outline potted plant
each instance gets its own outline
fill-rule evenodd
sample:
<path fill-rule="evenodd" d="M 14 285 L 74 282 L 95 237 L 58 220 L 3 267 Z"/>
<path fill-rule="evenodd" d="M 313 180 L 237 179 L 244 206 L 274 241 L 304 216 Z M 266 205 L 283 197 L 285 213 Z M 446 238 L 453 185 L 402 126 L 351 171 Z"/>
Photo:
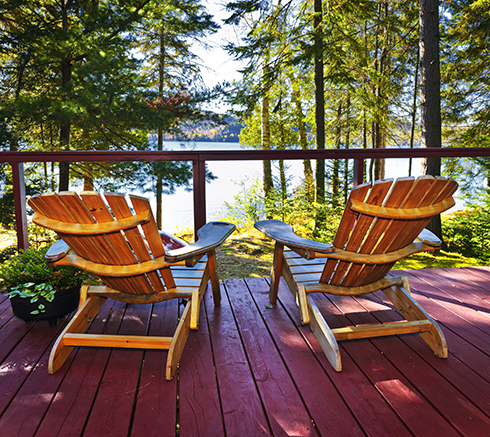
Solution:
<path fill-rule="evenodd" d="M 26 321 L 48 320 L 51 326 L 55 326 L 59 318 L 75 310 L 78 306 L 81 283 L 88 278 L 88 272 L 72 267 L 51 268 L 46 264 L 45 255 L 49 246 L 20 250 L 20 251 L 7 259 L 0 267 L 0 292 L 9 296 L 14 315 Z"/>

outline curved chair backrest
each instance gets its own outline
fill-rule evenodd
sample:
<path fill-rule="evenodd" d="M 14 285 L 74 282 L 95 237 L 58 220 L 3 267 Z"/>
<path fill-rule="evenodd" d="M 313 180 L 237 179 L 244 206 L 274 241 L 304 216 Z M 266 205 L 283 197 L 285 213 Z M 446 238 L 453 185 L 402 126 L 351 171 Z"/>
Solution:
<path fill-rule="evenodd" d="M 387 254 L 401 249 L 413 242 L 434 216 L 452 207 L 454 203 L 452 196 L 458 186 L 456 182 L 442 177 L 421 176 L 416 179 L 412 177 L 399 178 L 395 182 L 391 179 L 376 181 L 372 188 L 367 184 L 360 185 L 352 190 L 333 243 L 336 248 L 360 254 Z M 395 263 L 391 262 L 373 264 L 364 264 L 328 259 L 319 282 L 350 287 L 370 284 L 384 277 Z"/>
<path fill-rule="evenodd" d="M 33 222 L 55 231 L 79 257 L 91 262 L 117 269 L 117 266 L 134 266 L 164 256 L 165 252 L 151 209 L 148 199 L 137 196 L 129 196 L 129 204 L 124 195 L 113 193 L 100 194 L 96 192 L 83 192 L 79 195 L 73 192 L 39 194 L 29 199 L 29 204 L 35 211 Z M 135 274 L 129 267 L 126 272 L 115 276 L 98 275 L 104 283 L 114 289 L 128 294 L 152 294 L 175 288 L 174 278 L 169 267 L 165 266 L 142 274 Z"/>

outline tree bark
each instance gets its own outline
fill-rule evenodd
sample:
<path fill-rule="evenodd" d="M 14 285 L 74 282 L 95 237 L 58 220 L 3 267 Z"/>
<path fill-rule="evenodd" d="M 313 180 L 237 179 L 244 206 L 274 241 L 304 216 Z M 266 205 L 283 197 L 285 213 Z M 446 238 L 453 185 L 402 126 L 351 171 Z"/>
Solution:
<path fill-rule="evenodd" d="M 338 206 L 339 202 L 340 184 L 339 174 L 340 166 L 340 160 L 333 160 L 332 183 L 332 206 Z M 342 104 L 339 104 L 337 111 L 336 129 L 335 138 L 335 149 L 340 149 L 341 142 L 342 126 Z"/>
<path fill-rule="evenodd" d="M 269 97 L 266 92 L 262 99 L 261 114 L 261 146 L 263 150 L 271 150 L 270 139 L 270 117 L 269 108 L 270 104 Z M 272 214 L 268 206 L 269 204 L 268 200 L 274 187 L 273 185 L 272 170 L 272 164 L 270 160 L 263 160 L 263 186 L 266 208 L 266 217 L 271 220 Z"/>
<path fill-rule="evenodd" d="M 94 181 L 92 175 L 87 172 L 84 175 L 84 191 L 94 191 Z"/>
<path fill-rule="evenodd" d="M 419 27 L 420 70 L 421 92 L 421 147 L 442 147 L 441 128 L 440 82 L 439 45 L 439 25 L 438 0 L 419 0 Z M 441 158 L 422 158 L 422 173 L 436 176 L 441 174 Z M 441 219 L 439 214 L 426 227 L 442 239 Z"/>
<path fill-rule="evenodd" d="M 294 104 L 294 108 L 298 130 L 300 146 L 302 150 L 308 150 L 308 145 L 306 125 L 304 120 L 305 118 L 302 107 L 300 98 L 298 85 L 293 75 L 288 74 L 292 90 L 292 103 Z M 314 202 L 314 184 L 313 173 L 310 160 L 308 159 L 303 160 L 306 195 L 309 202 Z"/>
<path fill-rule="evenodd" d="M 351 106 L 350 93 L 348 89 L 347 90 L 346 115 L 346 121 L 345 144 L 345 149 L 350 149 L 350 136 L 351 124 L 350 116 Z M 344 163 L 344 185 L 343 189 L 344 193 L 344 204 L 346 204 L 348 199 L 349 191 L 349 160 L 345 158 Z"/>
<path fill-rule="evenodd" d="M 420 16 L 419 44 L 420 48 L 421 114 L 421 147 L 442 147 L 441 130 L 440 80 L 439 47 L 439 23 L 438 0 L 420 0 L 419 8 Z M 440 158 L 422 159 L 422 174 L 440 175 Z"/>
<path fill-rule="evenodd" d="M 315 95 L 315 118 L 316 140 L 316 149 L 321 150 L 325 150 L 325 121 L 324 110 L 325 104 L 324 99 L 323 42 L 322 19 L 323 15 L 322 0 L 314 0 L 314 18 L 313 22 L 314 28 L 314 73 Z M 317 160 L 316 165 L 316 202 L 320 204 L 325 204 L 325 160 Z M 324 212 L 316 213 L 314 229 L 314 235 L 318 235 L 320 227 L 324 226 L 325 216 Z"/>
<path fill-rule="evenodd" d="M 61 62 L 62 90 L 65 94 L 69 92 L 69 87 L 72 77 L 72 60 L 70 54 L 65 54 Z M 60 145 L 62 150 L 70 150 L 71 120 L 65 118 L 61 121 L 60 128 Z M 69 178 L 70 162 L 60 162 L 59 169 L 59 191 L 69 191 Z M 66 35 L 68 32 L 68 20 L 66 6 L 63 1 L 62 12 L 62 21 L 63 31 Z"/>
<path fill-rule="evenodd" d="M 164 24 L 160 29 L 160 42 L 159 61 L 158 72 L 159 70 L 158 85 L 159 97 L 163 97 L 164 81 L 165 57 L 166 56 L 165 49 L 165 33 Z M 163 181 L 162 174 L 157 170 L 156 177 L 156 222 L 158 229 L 162 230 L 163 214 Z M 159 125 L 157 129 L 157 151 L 163 151 L 163 128 Z"/>
<path fill-rule="evenodd" d="M 60 129 L 60 145 L 62 150 L 70 150 L 71 121 L 70 119 L 65 119 L 61 122 Z M 69 178 L 70 162 L 60 162 L 59 169 L 59 191 L 69 191 Z M 71 80 L 72 72 L 72 67 L 70 57 L 64 57 L 62 64 L 62 87 L 66 92 Z"/>
<path fill-rule="evenodd" d="M 416 116 L 417 106 L 418 84 L 419 69 L 420 55 L 420 48 L 417 49 L 417 54 L 415 67 L 414 80 L 414 85 L 413 98 L 411 119 L 410 142 L 410 148 L 413 148 L 415 131 Z M 409 158 L 409 164 L 408 175 L 411 176 L 412 170 L 412 158 Z"/>
<path fill-rule="evenodd" d="M 315 102 L 315 116 L 316 138 L 316 147 L 319 151 L 325 149 L 325 128 L 324 105 L 325 107 L 324 93 L 323 48 L 322 15 L 322 4 L 321 0 L 314 0 L 314 10 L 315 14 L 314 21 L 314 30 L 315 34 L 314 39 L 315 52 L 314 63 Z M 316 179 L 317 183 L 316 190 L 316 199 L 318 203 L 324 203 L 325 199 L 325 160 L 317 160 L 316 173 Z"/>
<path fill-rule="evenodd" d="M 380 48 L 380 29 L 378 24 L 376 28 L 375 43 L 375 68 L 378 72 L 380 77 L 384 76 L 386 65 L 387 51 L 386 47 L 387 41 L 387 29 L 384 30 L 384 47 Z M 379 114 L 377 114 L 373 123 L 373 148 L 385 148 L 384 131 L 385 129 L 382 124 Z M 384 95 L 383 84 L 377 83 L 374 91 L 378 108 L 383 110 L 382 112 L 387 111 Z M 376 180 L 384 179 L 385 173 L 385 160 L 383 158 L 375 160 L 373 168 L 374 172 L 373 179 Z M 378 10 L 379 24 L 388 16 L 388 5 L 387 1 L 379 1 Z"/>

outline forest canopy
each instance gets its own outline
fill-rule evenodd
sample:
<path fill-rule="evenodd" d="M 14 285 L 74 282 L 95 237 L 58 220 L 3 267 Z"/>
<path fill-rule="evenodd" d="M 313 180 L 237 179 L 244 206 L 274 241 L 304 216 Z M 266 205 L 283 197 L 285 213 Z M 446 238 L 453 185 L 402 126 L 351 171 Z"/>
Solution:
<path fill-rule="evenodd" d="M 240 137 L 241 144 L 262 149 L 276 149 L 417 147 L 424 142 L 427 65 L 441 65 L 437 75 L 440 85 L 432 90 L 439 101 L 437 128 L 442 132 L 442 146 L 480 147 L 489 145 L 490 115 L 490 0 L 454 0 L 439 3 L 433 0 L 314 0 L 236 0 L 224 4 L 226 20 L 218 20 L 209 13 L 204 3 L 188 0 L 4 0 L 0 8 L 0 150 L 162 150 L 164 138 L 197 138 L 213 133 L 218 141 Z M 191 174 L 189 162 L 160 165 L 149 163 L 33 165 L 26 169 L 29 193 L 68 188 L 71 182 L 83 183 L 84 189 L 136 188 L 155 191 L 157 199 L 179 186 L 189 186 Z M 352 169 L 348 162 L 305 161 L 302 192 L 308 202 L 334 208 L 342 204 L 351 185 Z M 206 37 L 218 31 L 221 26 L 231 26 L 238 38 L 226 42 L 226 51 L 243 64 L 240 80 L 210 88 L 201 78 Z M 443 171 L 457 179 L 467 196 L 488 195 L 490 167 L 487 159 L 453 159 L 445 161 Z M 279 161 L 279 175 L 273 174 L 270 161 L 264 161 L 262 190 L 267 217 L 292 196 L 285 165 Z M 427 44 L 421 37 L 427 8 L 437 19 L 431 32 L 438 60 L 426 60 Z M 227 116 L 207 113 L 204 108 L 212 99 L 229 102 L 234 123 Z M 384 177 L 384 160 L 372 160 L 366 171 L 368 181 Z M 3 167 L 1 194 L 5 204 L 11 197 L 9 166 Z"/>

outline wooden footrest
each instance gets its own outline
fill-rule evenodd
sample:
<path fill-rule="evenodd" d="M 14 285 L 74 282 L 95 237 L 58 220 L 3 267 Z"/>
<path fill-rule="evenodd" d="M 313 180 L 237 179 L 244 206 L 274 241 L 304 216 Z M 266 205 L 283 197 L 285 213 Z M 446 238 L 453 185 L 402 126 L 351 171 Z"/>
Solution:
<path fill-rule="evenodd" d="M 85 334 L 75 334 L 67 333 L 63 338 L 63 342 L 65 346 L 89 346 L 106 347 L 129 348 L 154 349 L 169 349 L 172 341 L 172 337 L 140 336 L 105 335 Z"/>
<path fill-rule="evenodd" d="M 425 332 L 431 330 L 433 325 L 429 320 L 417 320 L 415 321 L 409 321 L 395 322 L 378 325 L 366 325 L 351 327 L 346 327 L 334 329 L 331 330 L 337 341 L 365 338 L 392 335 Z"/>

